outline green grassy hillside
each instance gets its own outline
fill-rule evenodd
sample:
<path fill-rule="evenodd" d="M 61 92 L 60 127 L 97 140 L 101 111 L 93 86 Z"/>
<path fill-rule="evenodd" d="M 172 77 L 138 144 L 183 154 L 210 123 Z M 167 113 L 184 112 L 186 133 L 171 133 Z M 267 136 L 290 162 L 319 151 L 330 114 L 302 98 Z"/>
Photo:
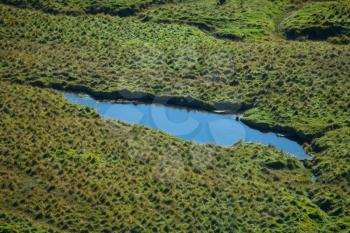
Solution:
<path fill-rule="evenodd" d="M 307 5 L 298 11 L 294 12 L 281 23 L 283 30 L 288 38 L 294 39 L 300 37 L 317 40 L 328 39 L 332 42 L 339 43 L 350 43 L 350 1 L 346 0 L 338 0 L 340 1 L 319 2 Z"/>
<path fill-rule="evenodd" d="M 284 36 L 290 39 L 302 38 L 323 40 L 332 37 L 329 41 L 337 43 L 349 43 L 349 0 L 330 1 L 298 0 L 225 0 L 221 5 L 219 0 L 134 0 L 130 1 L 124 0 L 99 0 L 95 1 L 69 0 L 2 0 L 0 2 L 22 7 L 35 8 L 49 13 L 74 15 L 87 14 L 97 14 L 101 13 L 122 16 L 136 16 L 144 21 L 151 21 L 159 23 L 175 23 L 193 25 L 217 37 L 232 40 L 279 40 Z"/>
<path fill-rule="evenodd" d="M 264 39 L 274 37 L 276 30 L 276 26 L 275 22 L 283 13 L 287 1 L 253 0 L 249 1 L 234 0 L 226 1 L 224 5 L 219 5 L 217 0 L 200 0 L 196 1 L 189 1 L 179 4 L 166 4 L 159 7 L 155 7 L 143 12 L 142 13 L 146 19 L 156 22 L 173 22 L 194 25 L 202 29 L 206 30 L 219 37 L 237 40 L 246 38 L 253 39 Z"/>
<path fill-rule="evenodd" d="M 102 120 L 90 109 L 69 104 L 64 100 L 62 95 L 51 91 L 10 84 L 1 82 L 0 97 L 1 118 L 0 124 L 1 134 L 0 155 L 1 180 L 0 204 L 1 210 L 0 225 L 10 228 L 30 221 L 43 228 L 71 232 L 113 232 L 128 231 L 135 232 L 156 231 L 183 232 L 194 231 L 224 232 L 244 229 L 244 232 L 266 229 L 282 230 L 286 232 L 302 231 L 315 232 L 318 227 L 326 226 L 330 218 L 309 199 L 306 194 L 311 185 L 310 174 L 299 161 L 268 147 L 251 144 L 238 144 L 229 148 L 214 146 L 203 146 L 181 141 L 155 131 L 137 126 L 131 126 L 116 122 Z M 275 163 L 283 164 L 282 169 L 274 168 Z"/>
<path fill-rule="evenodd" d="M 142 23 L 133 18 L 122 19 L 105 15 L 72 17 L 62 15 L 54 16 L 33 11 L 1 6 L 2 23 L 1 28 L 1 79 L 17 81 L 40 85 L 48 85 L 66 88 L 77 86 L 87 87 L 93 92 L 110 93 L 114 91 L 126 89 L 130 91 L 172 96 L 189 96 L 212 105 L 219 102 L 231 103 L 236 110 L 254 107 L 247 114 L 247 119 L 277 128 L 291 128 L 304 140 L 321 135 L 329 129 L 338 128 L 349 124 L 349 94 L 350 47 L 334 45 L 327 43 L 274 42 L 238 43 L 225 42 L 211 37 L 193 27 L 174 25 L 164 25 L 153 23 Z"/>
<path fill-rule="evenodd" d="M 246 0 L 228 0 L 221 6 L 215 1 L 80 1 L 2 0 L 0 6 L 0 232 L 274 232 L 348 232 L 350 228 L 350 142 L 350 59 L 348 1 Z M 228 148 L 199 145 L 181 141 L 150 129 L 100 119 L 94 111 L 66 103 L 62 95 L 42 87 L 80 91 L 102 98 L 114 99 L 118 98 L 137 99 L 164 96 L 180 98 L 180 103 L 208 109 L 225 108 L 235 111 L 244 111 L 243 121 L 258 128 L 282 132 L 301 141 L 314 158 L 310 161 L 297 161 L 271 148 L 241 143 Z M 316 183 L 311 183 L 311 173 L 315 173 Z M 275 169 L 274 164 L 282 165 L 283 169 Z"/>
<path fill-rule="evenodd" d="M 26 7 L 38 9 L 49 13 L 60 14 L 60 13 L 72 15 L 86 14 L 94 14 L 103 13 L 113 15 L 124 16 L 128 16 L 133 15 L 137 12 L 141 10 L 154 4 L 164 3 L 168 1 L 173 3 L 173 0 L 131 0 L 133 1 L 125 0 L 48 0 L 2 0 L 1 2 L 21 7 Z"/>

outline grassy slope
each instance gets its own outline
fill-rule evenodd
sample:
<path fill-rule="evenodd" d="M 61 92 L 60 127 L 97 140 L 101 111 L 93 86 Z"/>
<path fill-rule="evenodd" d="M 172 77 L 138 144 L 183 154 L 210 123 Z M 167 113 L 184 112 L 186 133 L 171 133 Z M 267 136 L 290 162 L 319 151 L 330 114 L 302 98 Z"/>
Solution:
<path fill-rule="evenodd" d="M 317 179 L 318 185 L 312 188 L 310 192 L 310 198 L 323 210 L 331 216 L 336 216 L 337 220 L 333 223 L 339 227 L 331 228 L 331 232 L 337 232 L 341 229 L 345 231 L 350 229 L 350 203 L 349 199 L 350 193 L 350 142 L 350 127 L 346 127 L 340 129 L 334 130 L 327 133 L 322 137 L 315 140 L 312 145 L 315 151 L 319 152 L 316 157 L 312 162 L 314 171 L 318 178 Z"/>
<path fill-rule="evenodd" d="M 288 17 L 283 20 L 281 24 L 282 29 L 289 38 L 305 37 L 312 39 L 324 39 L 331 38 L 331 41 L 341 43 L 345 43 L 350 41 L 350 1 L 346 0 L 338 0 L 340 1 L 319 2 L 308 4 L 299 10 L 295 11 Z"/>
<path fill-rule="evenodd" d="M 330 37 L 335 37 L 329 41 L 341 43 L 349 43 L 349 38 L 342 35 L 349 36 L 350 30 L 349 26 L 350 6 L 348 0 L 330 1 L 328 2 L 288 0 L 280 0 L 276 1 L 270 0 L 228 0 L 221 6 L 217 4 L 217 0 L 199 0 L 195 1 L 190 1 L 180 4 L 167 4 L 153 7 L 147 10 L 143 11 L 141 15 L 146 19 L 157 22 L 174 22 L 195 25 L 206 30 L 219 37 L 234 39 L 261 40 L 277 40 L 282 36 L 281 33 L 292 39 L 303 37 L 310 39 L 317 39 L 321 40 Z"/>
<path fill-rule="evenodd" d="M 219 5 L 217 0 L 128 0 L 53 0 L 49 1 L 41 0 L 2 0 L 0 2 L 22 7 L 29 7 L 57 14 L 62 13 L 71 15 L 104 13 L 111 15 L 127 16 L 136 15 L 143 20 L 148 21 L 168 23 L 177 23 L 193 25 L 198 27 L 217 37 L 236 40 L 279 40 L 284 35 L 291 39 L 303 38 L 314 39 L 327 39 L 331 37 L 329 41 L 337 43 L 349 43 L 349 8 L 349 0 L 330 1 L 298 0 L 226 0 L 223 5 Z"/>
<path fill-rule="evenodd" d="M 287 1 L 280 1 L 274 2 L 267 0 L 259 0 L 243 1 L 243 6 L 240 0 L 230 0 L 220 7 L 217 0 L 199 0 L 197 1 L 190 1 L 180 4 L 168 4 L 154 7 L 141 13 L 147 19 L 156 22 L 175 22 L 196 25 L 207 30 L 220 37 L 223 37 L 241 39 L 245 38 L 252 39 L 264 39 L 274 37 L 276 30 L 275 20 L 283 15 Z"/>
<path fill-rule="evenodd" d="M 0 55 L 1 79 L 36 84 L 82 85 L 97 91 L 109 92 L 122 89 L 152 93 L 157 95 L 190 96 L 208 103 L 221 101 L 244 104 L 254 107 L 248 114 L 246 119 L 255 123 L 271 126 L 286 126 L 312 138 L 327 132 L 325 136 L 316 140 L 313 144 L 315 159 L 310 166 L 317 173 L 318 181 L 309 193 L 312 201 L 320 206 L 328 215 L 325 231 L 335 232 L 349 229 L 349 183 L 348 179 L 349 167 L 348 153 L 349 101 L 349 90 L 350 50 L 349 46 L 339 46 L 321 42 L 314 43 L 300 42 L 229 43 L 214 39 L 195 28 L 171 24 L 163 25 L 150 22 L 142 23 L 136 18 L 120 18 L 100 15 L 94 16 L 67 17 L 63 15 L 53 16 L 34 11 L 17 9 L 1 6 Z M 325 144 L 333 144 L 329 147 L 321 146 Z"/>
<path fill-rule="evenodd" d="M 105 13 L 107 14 L 114 15 L 127 16 L 132 15 L 141 10 L 154 4 L 157 4 L 161 1 L 155 0 L 132 0 L 134 1 L 126 0 L 48 0 L 1 0 L 1 2 L 21 7 L 29 7 L 45 11 L 46 12 L 58 14 L 60 13 L 73 15 L 86 14 L 84 13 L 91 14 Z M 163 2 L 167 2 L 167 0 L 163 0 Z"/>
<path fill-rule="evenodd" d="M 239 144 L 229 148 L 210 146 L 203 146 L 181 141 L 150 129 L 100 119 L 92 110 L 66 103 L 62 95 L 52 91 L 0 82 L 0 130 L 0 167 L 1 172 L 0 187 L 0 224 L 3 228 L 26 224 L 29 220 L 40 228 L 56 227 L 52 230 L 75 232 L 105 232 L 130 230 L 139 231 L 153 230 L 166 231 L 219 231 L 224 232 L 242 229 L 246 232 L 258 232 L 263 229 L 283 230 L 283 232 L 305 231 L 312 232 L 331 223 L 330 218 L 305 195 L 311 187 L 310 175 L 300 162 L 270 148 L 252 144 Z M 273 169 L 274 162 L 284 164 L 284 169 Z"/>
<path fill-rule="evenodd" d="M 211 38 L 195 28 L 176 25 L 161 25 L 153 23 L 141 23 L 133 18 L 122 19 L 108 16 L 83 16 L 79 17 L 53 16 L 34 11 L 22 10 L 1 5 L 2 24 L 1 31 L 1 79 L 20 80 L 27 83 L 59 84 L 64 86 L 81 85 L 97 91 L 109 92 L 124 89 L 161 95 L 182 96 L 189 96 L 208 103 L 223 102 L 235 103 L 248 106 L 254 106 L 256 110 L 249 111 L 249 120 L 260 121 L 271 126 L 277 125 L 293 128 L 301 134 L 310 137 L 321 134 L 327 130 L 349 125 L 349 91 L 348 72 L 350 68 L 350 46 L 339 46 L 326 43 L 295 43 L 289 42 L 271 43 L 231 43 Z"/>

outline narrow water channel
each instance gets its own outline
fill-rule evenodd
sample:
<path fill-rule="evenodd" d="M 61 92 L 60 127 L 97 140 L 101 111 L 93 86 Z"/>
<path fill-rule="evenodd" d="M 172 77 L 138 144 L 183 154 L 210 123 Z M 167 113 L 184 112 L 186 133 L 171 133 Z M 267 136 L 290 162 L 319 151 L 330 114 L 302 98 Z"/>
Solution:
<path fill-rule="evenodd" d="M 93 108 L 103 117 L 122 121 L 128 123 L 141 125 L 160 130 L 176 137 L 186 140 L 204 144 L 215 144 L 224 146 L 228 146 L 240 141 L 260 143 L 266 145 L 273 145 L 278 149 L 300 159 L 308 159 L 309 157 L 301 145 L 294 141 L 271 132 L 265 133 L 255 129 L 251 128 L 240 121 L 235 121 L 235 115 L 229 114 L 219 114 L 160 105 L 156 104 L 115 103 L 111 102 L 100 102 L 86 95 L 80 95 L 69 93 L 65 93 L 65 98 L 71 102 L 86 106 Z"/>

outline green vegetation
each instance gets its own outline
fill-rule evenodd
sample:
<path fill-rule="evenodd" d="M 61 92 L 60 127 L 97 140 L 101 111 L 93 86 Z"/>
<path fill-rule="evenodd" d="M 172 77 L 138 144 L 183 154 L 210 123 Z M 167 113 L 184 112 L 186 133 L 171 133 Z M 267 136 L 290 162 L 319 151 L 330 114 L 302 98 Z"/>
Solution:
<path fill-rule="evenodd" d="M 175 25 L 164 25 L 153 23 L 142 23 L 133 18 L 123 19 L 104 15 L 71 17 L 62 15 L 54 16 L 38 12 L 1 6 L 2 23 L 1 28 L 1 70 L 0 77 L 4 79 L 29 83 L 37 85 L 66 87 L 79 86 L 90 88 L 92 92 L 103 92 L 108 93 L 119 90 L 125 90 L 169 96 L 189 96 L 209 104 L 225 102 L 246 108 L 254 105 L 254 109 L 248 112 L 247 117 L 255 122 L 263 121 L 272 127 L 290 128 L 297 132 L 301 138 L 309 140 L 324 133 L 329 129 L 338 128 L 349 124 L 349 94 L 350 85 L 348 81 L 350 66 L 350 53 L 349 46 L 340 46 L 322 42 L 318 43 L 282 42 L 231 43 L 215 39 L 192 27 Z"/>
<path fill-rule="evenodd" d="M 310 193 L 310 197 L 320 208 L 331 216 L 337 216 L 337 221 L 334 222 L 334 226 L 330 227 L 330 232 L 337 232 L 341 229 L 345 231 L 350 229 L 350 203 L 349 199 L 350 189 L 350 142 L 350 130 L 349 126 L 341 129 L 334 130 L 327 133 L 322 137 L 315 140 L 312 145 L 314 150 L 318 152 L 316 157 L 312 162 L 314 171 L 317 176 L 318 185 L 313 188 Z"/>
<path fill-rule="evenodd" d="M 0 232 L 5 233 L 29 232 L 42 233 L 49 232 L 51 233 L 56 232 L 60 232 L 52 226 L 46 225 L 48 224 L 41 223 L 38 221 L 33 221 L 32 219 L 25 216 L 18 212 L 14 213 L 13 213 L 9 210 L 4 211 L 0 208 Z"/>
<path fill-rule="evenodd" d="M 162 6 L 148 9 L 148 10 L 141 13 L 147 20 L 158 22 L 173 22 L 194 25 L 211 32 L 215 35 L 219 37 L 231 39 L 241 39 L 245 38 L 256 39 L 269 38 L 273 37 L 276 30 L 275 20 L 277 20 L 283 12 L 283 7 L 287 4 L 283 1 L 274 2 L 269 0 L 256 0 L 246 1 L 236 0 L 226 1 L 226 3 L 219 7 L 217 0 L 199 0 L 197 1 L 190 1 L 180 4 L 166 4 Z"/>
<path fill-rule="evenodd" d="M 0 223 L 5 219 L 11 219 L 10 227 L 16 223 L 31 221 L 37 225 L 44 224 L 60 231 L 76 232 L 165 231 L 173 232 L 192 231 L 226 232 L 242 229 L 253 232 L 268 228 L 285 232 L 303 231 L 314 232 L 321 226 L 326 226 L 330 219 L 305 195 L 311 184 L 309 173 L 303 166 L 301 162 L 271 148 L 252 144 L 238 144 L 230 148 L 226 148 L 210 145 L 204 146 L 182 141 L 153 130 L 100 119 L 93 110 L 66 103 L 62 95 L 52 91 L 0 82 L 0 126 L 1 132 L 0 157 L 1 179 L 0 206 L 2 211 L 10 214 L 0 214 Z"/>
<path fill-rule="evenodd" d="M 200 231 L 217 232 L 237 231 L 248 232 L 347 232 L 350 228 L 350 142 L 350 58 L 348 1 L 323 2 L 286 0 L 281 1 L 263 0 L 229 1 L 220 6 L 214 1 L 161 1 L 21 1 L 2 0 L 2 3 L 35 9 L 20 8 L 0 3 L 0 232 L 32 231 L 41 232 L 150 232 Z M 223 106 L 235 111 L 246 110 L 243 121 L 262 129 L 271 129 L 299 139 L 314 157 L 313 161 L 297 161 L 273 149 L 257 145 L 240 143 L 229 148 L 203 146 L 181 141 L 158 132 L 140 127 L 100 119 L 94 111 L 66 103 L 61 95 L 51 91 L 29 86 L 46 87 L 86 92 L 102 98 L 140 98 L 151 95 L 156 96 L 184 97 L 199 102 L 202 107 L 211 108 Z M 283 38 L 283 34 L 292 39 L 315 39 L 328 41 L 288 41 Z M 134 16 L 119 18 L 122 9 L 131 10 Z M 317 183 L 311 184 L 311 171 L 316 175 Z M 239 43 L 222 39 L 244 39 Z"/>
<path fill-rule="evenodd" d="M 103 13 L 112 15 L 127 16 L 133 15 L 137 12 L 143 9 L 152 5 L 166 2 L 171 0 L 109 0 L 44 0 L 1 0 L 1 2 L 17 6 L 24 7 L 30 7 L 44 11 L 50 13 L 56 14 L 60 13 L 72 15 L 86 14 L 94 14 Z"/>
<path fill-rule="evenodd" d="M 99 0 L 5 0 L 0 2 L 22 7 L 26 7 L 38 9 L 48 13 L 74 15 L 103 13 L 115 16 L 136 16 L 143 21 L 150 21 L 160 23 L 177 23 L 195 26 L 217 37 L 233 40 L 280 40 L 284 33 L 290 39 L 305 37 L 309 39 L 325 39 L 332 37 L 329 41 L 337 43 L 349 43 L 349 8 L 349 0 L 330 1 L 296 0 L 227 0 L 221 5 L 218 0 Z"/>
<path fill-rule="evenodd" d="M 321 40 L 330 37 L 334 37 L 329 41 L 340 43 L 349 43 L 350 23 L 350 4 L 349 0 L 327 1 L 320 2 L 309 0 L 304 1 L 296 0 L 228 0 L 222 5 L 218 4 L 218 0 L 197 0 L 195 1 L 186 1 L 183 3 L 171 3 L 150 8 L 141 12 L 140 16 L 147 20 L 158 22 L 163 22 L 182 23 L 196 26 L 209 32 L 213 35 L 222 38 L 237 40 L 243 39 L 254 40 L 279 40 L 284 33 L 289 39 L 295 39 L 302 36 L 311 39 L 317 39 Z M 283 33 L 280 32 L 281 28 Z"/>
<path fill-rule="evenodd" d="M 282 22 L 282 27 L 288 37 L 294 39 L 300 37 L 305 37 L 309 39 L 318 39 L 318 40 L 330 38 L 330 41 L 340 43 L 350 43 L 350 1 L 346 0 L 338 0 L 340 1 L 325 2 L 321 2 L 310 4 L 292 14 Z"/>

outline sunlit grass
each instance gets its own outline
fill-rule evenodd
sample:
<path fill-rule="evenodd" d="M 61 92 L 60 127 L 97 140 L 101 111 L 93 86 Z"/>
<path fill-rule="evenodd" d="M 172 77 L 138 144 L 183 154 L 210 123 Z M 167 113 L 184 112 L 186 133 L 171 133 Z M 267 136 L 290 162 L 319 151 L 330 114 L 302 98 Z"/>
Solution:
<path fill-rule="evenodd" d="M 304 195 L 311 183 L 309 173 L 301 162 L 271 148 L 258 145 L 240 143 L 230 148 L 224 148 L 210 145 L 204 146 L 182 141 L 153 130 L 100 119 L 93 111 L 65 102 L 62 94 L 58 94 L 51 91 L 1 82 L 0 158 L 1 176 L 0 206 L 3 212 L 19 213 L 32 221 L 47 227 L 74 232 L 81 230 L 98 232 L 109 231 L 129 231 L 133 229 L 151 229 L 175 231 L 212 231 L 228 231 L 236 229 L 252 230 L 266 228 L 298 230 L 316 230 L 319 224 L 307 215 L 315 214 L 326 221 L 326 216 Z M 275 162 L 284 165 L 275 168 Z M 16 227 L 18 220 L 11 220 Z M 5 214 L 0 219 L 8 218 Z"/>
<path fill-rule="evenodd" d="M 288 232 L 346 232 L 350 227 L 349 187 L 350 65 L 350 47 L 347 43 L 348 23 L 346 0 L 321 3 L 313 1 L 245 1 L 243 8 L 237 0 L 228 1 L 220 7 L 214 1 L 181 1 L 181 3 L 158 5 L 159 1 L 116 1 L 81 1 L 16 1 L 21 6 L 38 9 L 22 9 L 0 4 L 0 231 L 21 230 L 84 232 L 156 231 L 185 232 L 229 232 L 240 230 L 250 232 L 266 230 Z M 63 100 L 63 96 L 52 91 L 29 87 L 30 86 L 65 88 L 107 94 L 122 90 L 152 94 L 156 96 L 187 96 L 209 105 L 220 103 L 233 104 L 236 110 L 246 110 L 243 120 L 255 126 L 298 136 L 314 159 L 303 164 L 271 148 L 250 144 L 239 144 L 227 149 L 215 146 L 201 146 L 181 141 L 153 130 L 100 119 L 94 111 L 69 104 Z M 310 38 L 315 26 L 329 31 L 342 26 L 342 32 L 323 38 Z M 135 16 L 121 18 L 115 15 L 122 9 L 132 9 L 138 12 Z M 282 39 L 289 30 L 296 30 L 295 42 Z M 311 186 L 310 176 L 312 170 L 318 181 Z M 218 39 L 212 36 L 244 40 L 236 42 Z M 305 39 L 328 40 L 321 42 L 305 41 Z"/>

